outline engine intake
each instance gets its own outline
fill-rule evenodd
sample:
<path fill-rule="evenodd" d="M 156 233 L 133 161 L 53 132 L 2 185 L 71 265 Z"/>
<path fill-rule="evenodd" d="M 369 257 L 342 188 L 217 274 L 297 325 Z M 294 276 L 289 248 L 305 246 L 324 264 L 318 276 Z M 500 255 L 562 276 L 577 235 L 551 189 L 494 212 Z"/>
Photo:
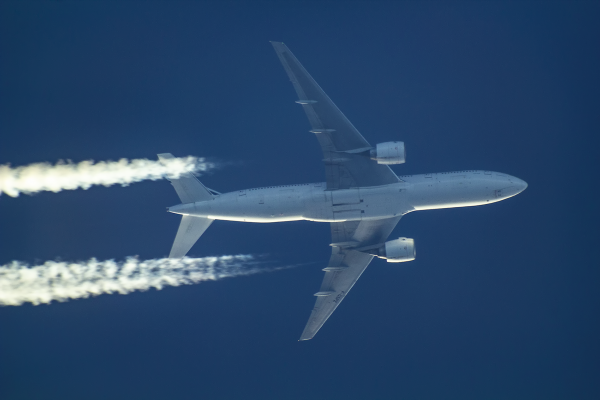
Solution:
<path fill-rule="evenodd" d="M 405 163 L 406 158 L 406 154 L 404 142 L 398 141 L 390 142 L 381 143 L 377 144 L 375 148 L 371 149 L 370 154 L 371 159 L 375 160 L 379 164 L 384 164 L 388 165 L 393 164 L 401 164 Z"/>
<path fill-rule="evenodd" d="M 389 241 L 379 248 L 377 256 L 387 260 L 387 262 L 405 262 L 414 260 L 416 257 L 416 251 L 414 241 L 414 239 L 402 237 L 395 240 Z"/>

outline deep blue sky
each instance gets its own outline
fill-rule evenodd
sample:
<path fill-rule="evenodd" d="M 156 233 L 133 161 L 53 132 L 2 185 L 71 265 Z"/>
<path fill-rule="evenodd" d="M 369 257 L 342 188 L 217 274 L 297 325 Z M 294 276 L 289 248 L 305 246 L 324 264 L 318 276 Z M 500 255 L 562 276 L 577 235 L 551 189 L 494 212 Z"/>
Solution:
<path fill-rule="evenodd" d="M 43 161 L 156 157 L 156 153 L 206 156 L 233 164 L 200 179 L 219 192 L 257 186 L 325 180 L 319 148 L 269 40 L 284 41 L 370 143 L 404 140 L 409 162 L 394 169 L 400 174 L 473 169 L 499 170 L 525 179 L 530 187 L 517 197 L 490 206 L 410 213 L 391 235 L 414 237 L 419 251 L 416 261 L 393 266 L 376 259 L 337 311 L 312 342 L 297 342 L 314 302 L 330 249 L 329 225 L 304 222 L 276 224 L 214 223 L 190 253 L 194 256 L 268 252 L 281 263 L 316 262 L 306 267 L 267 274 L 126 295 L 110 295 L 49 305 L 0 308 L 0 399 L 89 399 L 600 399 L 600 264 L 598 260 L 598 158 L 600 118 L 600 3 L 596 2 L 88 2 L 2 2 L 0 3 L 0 164 L 22 165 Z M 48 260 L 122 259 L 131 254 L 150 259 L 168 255 L 179 221 L 164 208 L 179 202 L 168 182 L 158 181 L 115 187 L 0 198 L 0 266 L 15 259 L 32 263 Z"/>

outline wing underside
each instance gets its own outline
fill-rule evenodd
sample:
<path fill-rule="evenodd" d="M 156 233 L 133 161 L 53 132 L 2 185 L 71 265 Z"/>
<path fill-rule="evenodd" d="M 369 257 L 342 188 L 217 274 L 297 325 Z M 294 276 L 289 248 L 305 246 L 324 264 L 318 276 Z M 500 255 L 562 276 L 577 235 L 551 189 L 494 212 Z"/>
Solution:
<path fill-rule="evenodd" d="M 299 98 L 297 103 L 301 104 L 309 120 L 311 127 L 310 131 L 316 134 L 323 153 L 323 160 L 325 164 L 327 188 L 331 190 L 355 187 L 376 186 L 394 183 L 400 181 L 392 170 L 386 165 L 381 165 L 370 159 L 369 152 L 372 147 L 320 87 L 287 47 L 283 43 L 271 42 L 291 81 Z"/>
<path fill-rule="evenodd" d="M 305 340 L 311 339 L 323 325 L 339 305 L 362 274 L 372 260 L 374 256 L 352 249 L 384 242 L 402 217 L 398 216 L 393 218 L 378 220 L 331 223 L 331 227 L 333 243 L 332 254 L 328 266 L 324 268 L 325 274 L 320 290 L 316 293 L 317 299 L 308 321 L 300 339 Z"/>
<path fill-rule="evenodd" d="M 380 165 L 369 157 L 372 147 L 326 94 L 286 46 L 279 42 L 271 42 L 291 81 L 299 98 L 296 102 L 302 105 L 311 126 L 310 132 L 315 134 L 321 147 L 326 175 L 326 190 L 332 191 L 351 188 L 387 185 L 401 181 L 387 165 Z M 315 305 L 300 340 L 307 340 L 313 337 L 343 300 L 374 257 L 367 253 L 358 251 L 361 247 L 381 244 L 388 238 L 401 216 L 379 220 L 350 221 L 331 223 L 332 242 L 332 253 L 328 266 L 324 268 L 325 274 Z"/>

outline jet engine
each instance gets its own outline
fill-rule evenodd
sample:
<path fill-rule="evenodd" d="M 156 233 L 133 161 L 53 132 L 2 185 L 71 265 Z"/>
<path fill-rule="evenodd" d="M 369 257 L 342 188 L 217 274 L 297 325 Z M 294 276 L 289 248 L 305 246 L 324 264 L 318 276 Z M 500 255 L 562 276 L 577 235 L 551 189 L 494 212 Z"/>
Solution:
<path fill-rule="evenodd" d="M 406 155 L 404 142 L 399 141 L 380 143 L 375 146 L 377 147 L 370 150 L 370 158 L 374 160 L 379 164 L 401 164 L 405 163 Z"/>
<path fill-rule="evenodd" d="M 414 241 L 414 239 L 402 237 L 395 240 L 388 241 L 378 249 L 378 254 L 374 254 L 379 257 L 387 260 L 387 262 L 402 262 L 411 261 L 416 258 L 416 251 Z"/>

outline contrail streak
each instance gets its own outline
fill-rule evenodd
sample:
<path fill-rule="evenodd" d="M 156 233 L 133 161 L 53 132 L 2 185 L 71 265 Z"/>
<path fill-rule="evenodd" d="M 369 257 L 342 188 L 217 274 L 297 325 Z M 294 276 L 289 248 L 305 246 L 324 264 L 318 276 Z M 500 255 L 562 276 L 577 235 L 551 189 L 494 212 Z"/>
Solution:
<path fill-rule="evenodd" d="M 35 304 L 49 303 L 54 300 L 63 301 L 109 293 L 126 294 L 137 290 L 144 291 L 154 287 L 159 290 L 166 286 L 176 286 L 226 278 L 272 271 L 288 267 L 264 267 L 265 262 L 257 261 L 252 255 L 228 255 L 215 257 L 172 259 L 166 258 L 141 261 L 134 257 L 130 257 L 123 262 L 107 261 L 98 261 L 93 258 L 85 262 L 72 263 L 68 262 L 48 261 L 41 265 L 30 266 L 17 260 L 0 267 L 0 305 L 20 305 L 27 302 Z"/>
<path fill-rule="evenodd" d="M 41 191 L 49 191 L 56 192 L 81 188 L 86 189 L 94 185 L 110 186 L 116 184 L 126 185 L 145 180 L 158 180 L 166 177 L 175 179 L 186 173 L 207 171 L 215 166 L 204 159 L 188 156 L 190 157 L 167 159 L 160 161 L 141 159 L 100 162 L 85 161 L 75 164 L 69 161 L 65 162 L 61 161 L 54 165 L 47 163 L 38 163 L 12 168 L 8 165 L 0 165 L 0 194 L 3 192 L 13 197 L 17 197 L 21 193 L 29 194 Z"/>

